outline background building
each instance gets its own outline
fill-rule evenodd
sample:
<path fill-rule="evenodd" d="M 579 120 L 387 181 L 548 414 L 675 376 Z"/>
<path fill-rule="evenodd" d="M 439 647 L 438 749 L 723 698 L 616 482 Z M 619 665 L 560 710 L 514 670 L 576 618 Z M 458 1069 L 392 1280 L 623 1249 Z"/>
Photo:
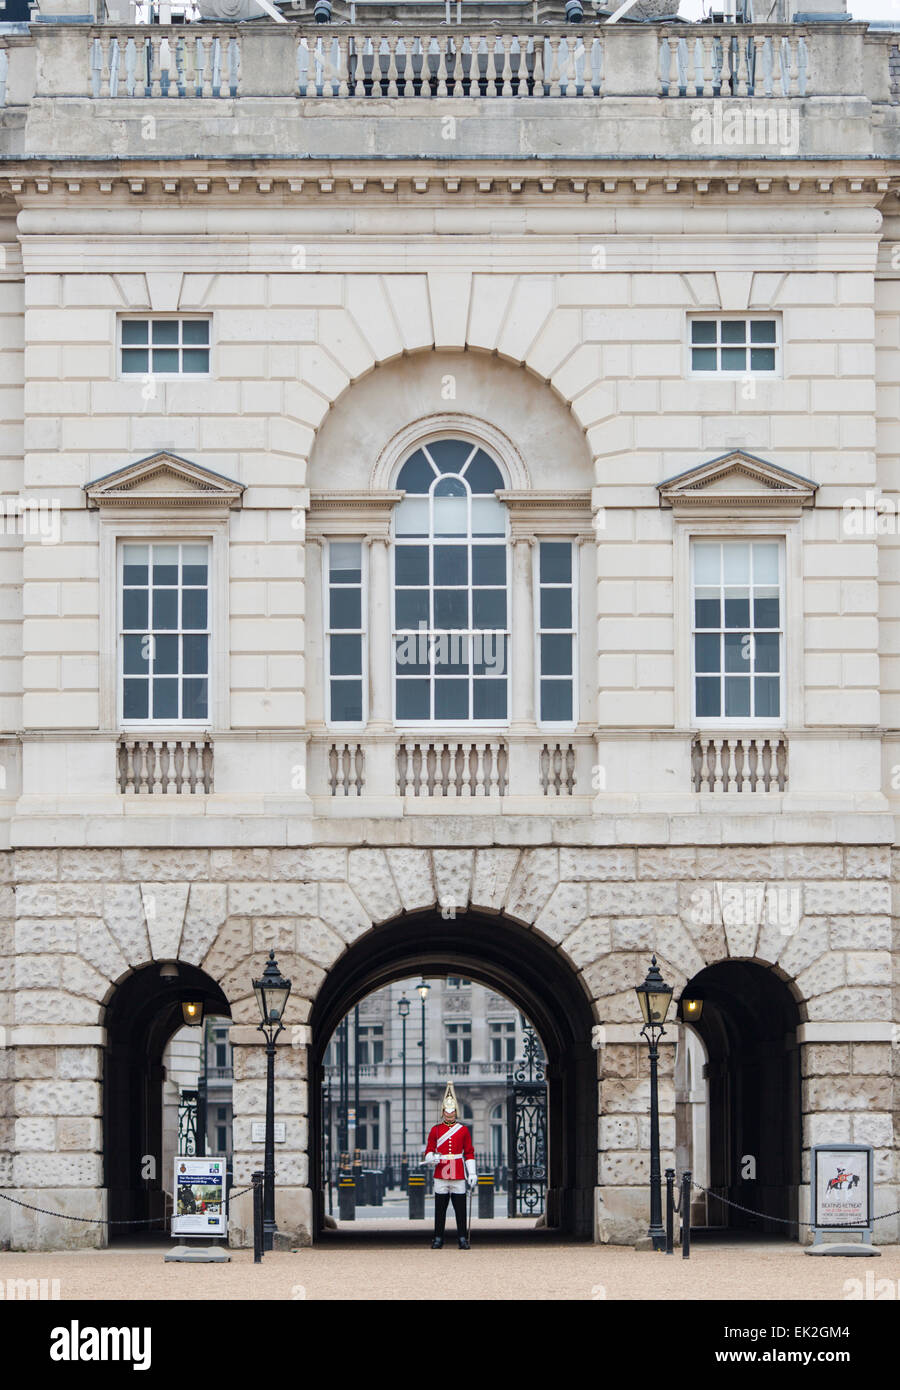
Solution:
<path fill-rule="evenodd" d="M 88 23 L 86 0 L 42 0 L 32 25 L 0 30 L 0 880 L 0 1185 L 34 1206 L 112 1222 L 159 1214 L 164 1195 L 141 1161 L 164 1153 L 162 1059 L 190 998 L 230 1021 L 233 1159 L 240 1186 L 259 1164 L 266 1087 L 252 983 L 271 948 L 294 985 L 276 1066 L 278 1222 L 294 1243 L 320 1233 L 324 1054 L 342 1017 L 403 980 L 457 977 L 510 1000 L 541 1035 L 549 1072 L 547 1221 L 583 1238 L 630 1242 L 647 1227 L 648 1075 L 634 992 L 654 951 L 676 995 L 702 990 L 707 1116 L 696 1117 L 698 1048 L 674 1054 L 687 1026 L 675 1015 L 662 1045 L 663 1164 L 707 1139 L 709 1187 L 773 1228 L 806 1215 L 811 1144 L 852 1140 L 874 1145 L 879 1212 L 900 1207 L 895 1126 L 898 1004 L 893 899 L 900 757 L 898 656 L 900 46 L 893 30 L 748 10 L 693 26 L 513 5 L 334 8 L 328 25 L 300 6 L 277 19 L 134 25 L 129 7 L 108 3 Z M 106 1232 L 2 1205 L 0 1239 L 22 1247 L 102 1242 Z M 443 1006 L 434 1010 L 433 1066 L 451 1042 Z M 246 1239 L 250 1204 L 233 1212 L 234 1239 Z"/>

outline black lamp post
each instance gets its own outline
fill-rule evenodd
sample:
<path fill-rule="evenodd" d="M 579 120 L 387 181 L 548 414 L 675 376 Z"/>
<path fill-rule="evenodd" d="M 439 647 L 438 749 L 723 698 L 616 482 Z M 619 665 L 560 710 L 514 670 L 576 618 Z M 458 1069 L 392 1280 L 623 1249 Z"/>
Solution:
<path fill-rule="evenodd" d="M 665 1030 L 663 1026 L 670 1004 L 673 990 L 663 980 L 654 954 L 645 982 L 635 988 L 644 1022 L 641 1032 L 646 1039 L 649 1047 L 651 1090 L 650 1098 L 651 1116 L 650 1145 L 650 1224 L 648 1233 L 654 1250 L 664 1251 L 666 1247 L 666 1235 L 662 1220 L 658 1087 L 658 1043 Z"/>
<path fill-rule="evenodd" d="M 422 1129 L 421 1138 L 424 1146 L 426 1138 L 426 1082 L 425 1005 L 431 987 L 421 978 L 417 988 L 421 1001 L 421 1028 L 422 1068 Z"/>
<path fill-rule="evenodd" d="M 276 1040 L 283 1029 L 283 1016 L 291 989 L 291 981 L 282 976 L 275 960 L 274 950 L 270 950 L 262 978 L 253 981 L 253 989 L 259 1006 L 261 1021 L 259 1028 L 266 1039 L 267 1066 L 264 1177 L 264 1250 L 272 1250 L 274 1246 L 275 1216 L 274 1105 L 274 1064 Z"/>
<path fill-rule="evenodd" d="M 398 1011 L 402 1024 L 402 1046 L 401 1050 L 402 1068 L 402 1138 L 401 1165 L 405 1165 L 407 1152 L 407 1120 L 406 1097 L 406 1024 L 410 1008 L 410 1002 L 404 994 L 398 1002 Z"/>

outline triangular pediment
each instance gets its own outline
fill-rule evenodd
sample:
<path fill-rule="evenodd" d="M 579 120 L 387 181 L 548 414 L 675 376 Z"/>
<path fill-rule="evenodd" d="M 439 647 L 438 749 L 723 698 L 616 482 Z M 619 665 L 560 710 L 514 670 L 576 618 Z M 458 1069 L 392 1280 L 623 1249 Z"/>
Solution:
<path fill-rule="evenodd" d="M 244 485 L 167 451 L 161 451 L 85 484 L 85 490 L 88 506 L 98 508 L 106 506 L 127 507 L 229 508 L 240 507 Z"/>
<path fill-rule="evenodd" d="M 661 505 L 680 509 L 708 507 L 738 509 L 768 508 L 773 506 L 806 507 L 813 505 L 818 485 L 806 478 L 743 451 L 735 450 L 667 479 L 658 485 Z"/>

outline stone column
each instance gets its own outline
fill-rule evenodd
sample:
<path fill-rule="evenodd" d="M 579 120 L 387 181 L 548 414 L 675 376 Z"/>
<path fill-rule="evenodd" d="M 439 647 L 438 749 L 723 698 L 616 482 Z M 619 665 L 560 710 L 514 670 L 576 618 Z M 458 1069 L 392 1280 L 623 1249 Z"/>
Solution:
<path fill-rule="evenodd" d="M 539 748 L 535 738 L 535 664 L 533 566 L 533 542 L 530 536 L 514 535 L 512 544 L 511 600 L 510 697 L 509 756 L 509 792 L 512 796 L 535 795 L 538 790 L 538 766 Z"/>
<path fill-rule="evenodd" d="M 367 536 L 368 574 L 367 640 L 369 702 L 366 746 L 365 793 L 367 797 L 393 797 L 396 792 L 395 745 L 393 729 L 391 687 L 393 666 L 393 653 L 390 572 L 389 564 L 390 538 L 386 531 Z"/>

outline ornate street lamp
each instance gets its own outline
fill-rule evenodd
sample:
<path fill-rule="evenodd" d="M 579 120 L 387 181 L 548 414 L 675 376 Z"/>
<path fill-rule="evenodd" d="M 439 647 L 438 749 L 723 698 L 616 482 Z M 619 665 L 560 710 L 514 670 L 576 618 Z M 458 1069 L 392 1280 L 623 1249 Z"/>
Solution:
<path fill-rule="evenodd" d="M 407 1154 L 407 1120 L 406 1097 L 406 1024 L 410 1008 L 410 1002 L 404 994 L 398 1002 L 398 1013 L 402 1023 L 402 1046 L 401 1050 L 402 1066 L 402 1132 L 401 1173 L 406 1164 Z"/>
<path fill-rule="evenodd" d="M 421 1000 L 421 1033 L 422 1063 L 422 1130 L 421 1137 L 423 1146 L 426 1140 L 426 1057 L 425 1034 L 425 1004 L 431 987 L 422 978 L 416 988 Z"/>
<path fill-rule="evenodd" d="M 194 1026 L 198 1026 L 202 1023 L 203 1017 L 203 1001 L 182 1001 L 182 1008 L 183 1020 L 186 1025 Z"/>
<path fill-rule="evenodd" d="M 261 1017 L 259 1028 L 266 1040 L 267 1066 L 264 1177 L 264 1250 L 272 1250 L 274 1246 L 275 1217 L 274 1106 L 274 1064 L 276 1040 L 283 1029 L 283 1016 L 291 989 L 291 981 L 282 976 L 275 959 L 274 950 L 270 950 L 268 959 L 262 977 L 252 982 Z"/>
<path fill-rule="evenodd" d="M 644 1023 L 641 1032 L 648 1042 L 650 1063 L 651 1092 L 650 1096 L 651 1118 L 650 1143 L 650 1226 L 648 1231 L 654 1250 L 664 1251 L 666 1247 L 666 1235 L 662 1219 L 658 1089 L 658 1043 L 665 1030 L 663 1026 L 671 1001 L 673 990 L 663 980 L 654 954 L 644 983 L 635 987 Z"/>

